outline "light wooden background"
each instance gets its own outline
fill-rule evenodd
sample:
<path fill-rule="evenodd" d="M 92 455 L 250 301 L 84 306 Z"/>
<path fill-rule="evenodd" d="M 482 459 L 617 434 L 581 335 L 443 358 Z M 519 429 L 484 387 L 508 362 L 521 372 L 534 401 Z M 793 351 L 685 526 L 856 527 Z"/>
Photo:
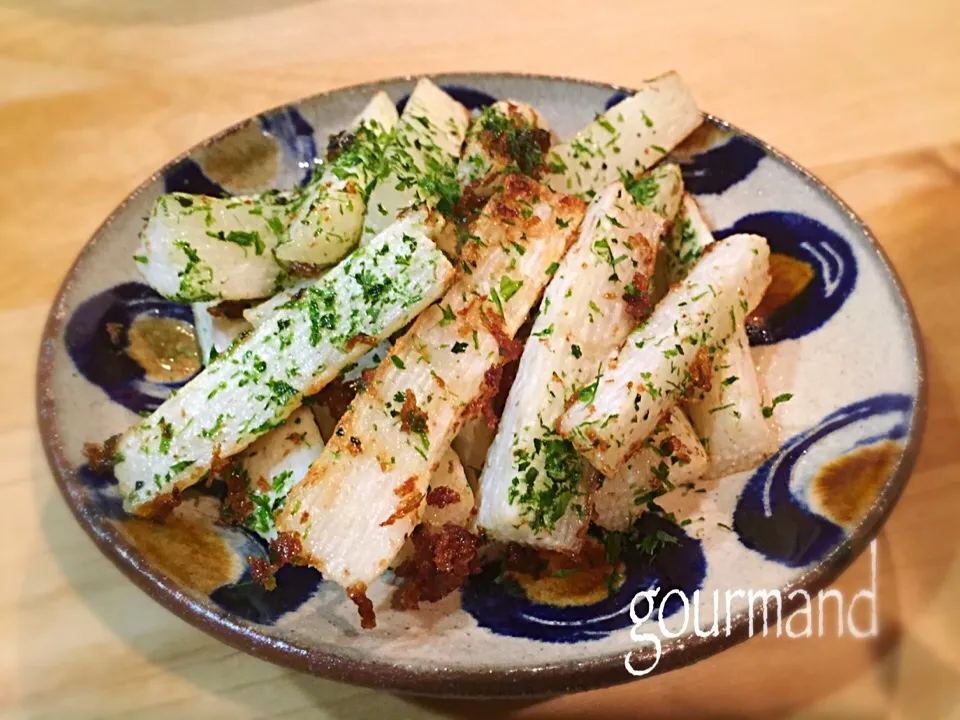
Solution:
<path fill-rule="evenodd" d="M 511 711 L 523 717 L 960 718 L 960 334 L 957 275 L 960 270 L 960 0 L 745 0 L 680 2 L 505 0 L 0 0 L 0 517 L 4 531 L 0 553 L 0 712 L 7 717 L 409 717 L 438 714 L 496 717 Z M 671 67 L 681 71 L 704 108 L 756 133 L 823 176 L 872 226 L 906 284 L 925 335 L 930 387 L 928 426 L 919 464 L 903 499 L 879 538 L 880 637 L 873 641 L 756 639 L 689 669 L 618 688 L 535 703 L 437 702 L 398 697 L 294 674 L 227 649 L 168 613 L 123 579 L 74 523 L 51 480 L 35 429 L 33 377 L 41 323 L 68 264 L 99 223 L 130 190 L 168 159 L 213 132 L 262 109 L 329 88 L 400 74 L 463 70 L 507 70 L 562 74 L 631 85 Z M 850 595 L 869 581 L 869 566 L 862 557 L 837 584 Z"/>

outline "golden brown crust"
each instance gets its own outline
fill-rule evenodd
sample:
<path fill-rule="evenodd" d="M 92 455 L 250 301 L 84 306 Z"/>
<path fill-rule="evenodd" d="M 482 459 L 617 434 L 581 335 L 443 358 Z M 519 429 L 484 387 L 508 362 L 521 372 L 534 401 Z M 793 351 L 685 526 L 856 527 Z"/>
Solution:
<path fill-rule="evenodd" d="M 677 458 L 680 463 L 688 463 L 691 457 L 687 449 L 679 439 L 674 436 L 670 436 L 660 443 L 661 452 Z"/>
<path fill-rule="evenodd" d="M 224 521 L 238 525 L 244 525 L 249 516 L 253 513 L 255 508 L 247 493 L 247 481 L 239 465 L 228 460 L 221 463 L 217 447 L 214 457 L 214 461 L 209 474 L 210 481 L 217 478 L 222 479 L 226 485 L 227 493 L 222 503 L 221 510 L 221 515 Z"/>
<path fill-rule="evenodd" d="M 574 196 L 559 195 L 537 181 L 523 175 L 511 174 L 505 177 L 483 209 L 476 221 L 471 223 L 469 231 L 471 235 L 483 237 L 485 245 L 468 241 L 461 252 L 461 260 L 465 261 L 472 267 L 495 246 L 500 247 L 516 243 L 522 246 L 528 246 L 542 235 L 555 232 L 559 226 L 545 223 L 535 214 L 530 212 L 531 207 L 541 203 L 549 204 L 554 214 L 562 219 L 571 237 L 570 242 L 575 238 L 577 229 L 586 209 L 585 203 Z"/>
<path fill-rule="evenodd" d="M 379 524 L 382 528 L 393 524 L 404 517 L 414 512 L 419 509 L 424 499 L 424 494 L 418 491 L 411 494 L 404 496 L 393 513 L 384 521 Z"/>
<path fill-rule="evenodd" d="M 169 516 L 173 511 L 181 502 L 181 495 L 179 487 L 174 487 L 171 493 L 156 496 L 137 507 L 136 514 L 141 517 L 156 520 L 162 520 Z"/>
<path fill-rule="evenodd" d="M 207 313 L 214 317 L 220 317 L 235 320 L 243 319 L 243 311 L 261 301 L 257 300 L 224 300 L 215 305 L 211 306 L 207 308 Z"/>
<path fill-rule="evenodd" d="M 477 134 L 478 142 L 495 163 L 493 175 L 512 163 L 519 166 L 523 158 L 517 158 L 518 154 L 524 151 L 514 146 L 520 143 L 529 144 L 531 150 L 535 147 L 540 153 L 540 162 L 534 166 L 521 167 L 524 173 L 532 177 L 539 177 L 545 168 L 543 160 L 552 145 L 552 137 L 550 131 L 536 126 L 524 115 L 516 103 L 506 102 L 505 114 L 509 125 L 514 131 L 510 134 L 482 128 Z M 490 182 L 488 177 L 485 181 Z"/>
<path fill-rule="evenodd" d="M 491 430 L 497 427 L 499 418 L 494 410 L 493 403 L 499 392 L 503 371 L 503 364 L 498 364 L 485 370 L 483 382 L 479 393 L 467 406 L 464 412 L 464 419 L 471 419 L 482 416 Z"/>
<path fill-rule="evenodd" d="M 278 568 L 284 564 L 297 562 L 303 551 L 301 540 L 295 533 L 287 532 L 280 532 L 269 544 L 272 559 Z"/>
<path fill-rule="evenodd" d="M 368 334 L 358 333 L 348 339 L 344 345 L 345 351 L 350 352 L 355 347 L 360 344 L 362 344 L 372 348 L 378 344 L 377 338 Z"/>
<path fill-rule="evenodd" d="M 399 486 L 394 489 L 394 494 L 399 497 L 403 497 L 413 492 L 416 488 L 418 478 L 414 475 L 409 477 Z"/>

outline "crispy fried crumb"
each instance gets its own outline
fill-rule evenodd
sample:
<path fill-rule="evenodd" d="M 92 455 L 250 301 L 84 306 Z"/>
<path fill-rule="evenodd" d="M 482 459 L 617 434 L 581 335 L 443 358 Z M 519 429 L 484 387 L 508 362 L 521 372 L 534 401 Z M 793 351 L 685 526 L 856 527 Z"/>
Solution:
<path fill-rule="evenodd" d="M 461 498 L 460 494 L 455 490 L 448 486 L 440 486 L 430 490 L 427 496 L 427 504 L 433 507 L 442 508 L 451 504 L 458 503 Z"/>
<path fill-rule="evenodd" d="M 366 585 L 363 583 L 356 583 L 345 589 L 348 596 L 357 606 L 361 621 L 361 627 L 364 629 L 372 629 L 376 627 L 376 618 L 374 609 L 372 603 L 366 595 Z"/>
<path fill-rule="evenodd" d="M 114 458 L 119 441 L 121 435 L 113 435 L 102 443 L 85 443 L 83 449 L 83 453 L 91 470 L 98 475 L 106 475 L 112 473 L 114 462 Z"/>
<path fill-rule="evenodd" d="M 247 559 L 250 567 L 252 579 L 269 591 L 276 589 L 276 580 L 274 576 L 274 571 L 270 563 L 261 558 L 250 556 Z"/>
<path fill-rule="evenodd" d="M 636 324 L 642 322 L 650 313 L 653 307 L 653 299 L 649 289 L 649 280 L 643 273 L 636 272 L 630 285 L 623 295 L 623 300 L 626 306 L 627 313 Z"/>
<path fill-rule="evenodd" d="M 157 496 L 137 508 L 137 513 L 139 516 L 155 520 L 165 520 L 181 502 L 181 494 L 179 488 L 175 487 L 171 493 Z"/>
<path fill-rule="evenodd" d="M 221 317 L 234 320 L 238 320 L 243 318 L 243 311 L 255 304 L 259 300 L 224 300 L 217 304 L 207 308 L 207 313 L 214 317 Z"/>
<path fill-rule="evenodd" d="M 399 413 L 401 424 L 400 428 L 402 432 L 417 434 L 426 432 L 427 428 L 428 416 L 426 412 L 422 411 L 419 407 L 415 396 L 412 390 L 407 389 L 404 396 L 404 401 Z"/>
<path fill-rule="evenodd" d="M 694 391 L 697 390 L 704 392 L 710 392 L 712 385 L 712 365 L 705 348 L 701 348 L 695 357 L 689 369 L 690 381 L 686 389 L 685 397 L 689 398 L 693 396 Z"/>
<path fill-rule="evenodd" d="M 316 264 L 295 261 L 286 263 L 287 270 L 292 274 L 300 277 L 313 278 L 321 277 L 324 267 Z"/>
<path fill-rule="evenodd" d="M 477 553 L 482 540 L 456 524 L 448 523 L 439 528 L 418 527 L 412 536 L 415 556 L 400 565 L 395 572 L 404 582 L 394 595 L 394 605 L 404 609 L 417 609 L 420 602 L 436 602 L 460 587 L 470 575 L 480 573 L 481 567 Z"/>

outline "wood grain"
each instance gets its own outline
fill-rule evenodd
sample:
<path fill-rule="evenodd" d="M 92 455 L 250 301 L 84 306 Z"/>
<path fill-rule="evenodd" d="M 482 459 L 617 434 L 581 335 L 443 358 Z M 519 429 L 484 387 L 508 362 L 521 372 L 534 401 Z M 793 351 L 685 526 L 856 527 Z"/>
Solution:
<path fill-rule="evenodd" d="M 960 374 L 956 293 L 960 246 L 960 8 L 956 0 L 836 0 L 655 3 L 626 0 L 585 4 L 566 0 L 165 0 L 0 0 L 0 325 L 5 343 L 0 360 L 0 513 L 6 533 L 0 568 L 0 708 L 4 717 L 415 717 L 436 715 L 546 717 L 662 717 L 929 718 L 960 717 L 960 486 Z M 53 294 L 76 253 L 99 223 L 144 177 L 203 137 L 262 109 L 329 88 L 395 75 L 464 70 L 510 70 L 566 75 L 632 85 L 670 67 L 683 73 L 703 107 L 761 136 L 820 174 L 870 223 L 906 285 L 924 334 L 930 384 L 927 430 L 916 472 L 878 542 L 881 633 L 874 641 L 756 639 L 686 670 L 622 687 L 541 702 L 484 704 L 402 698 L 297 675 L 234 652 L 188 626 L 135 589 L 87 540 L 60 499 L 44 461 L 34 422 L 33 376 L 40 329 Z M 836 584 L 851 594 L 869 581 L 869 563 L 862 557 Z"/>

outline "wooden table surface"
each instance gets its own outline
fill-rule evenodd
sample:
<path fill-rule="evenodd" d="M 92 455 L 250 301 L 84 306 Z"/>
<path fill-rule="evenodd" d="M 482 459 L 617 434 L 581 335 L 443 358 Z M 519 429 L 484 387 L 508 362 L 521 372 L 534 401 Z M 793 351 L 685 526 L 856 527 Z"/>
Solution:
<path fill-rule="evenodd" d="M 960 0 L 746 0 L 682 2 L 511 0 L 0 0 L 0 331 L 5 350 L 0 358 L 0 517 L 6 530 L 0 565 L 0 710 L 5 717 L 413 717 L 439 715 L 550 717 L 960 718 L 960 326 L 956 295 L 960 248 Z M 916 472 L 878 541 L 880 633 L 876 639 L 755 639 L 691 668 L 618 688 L 537 702 L 487 703 L 416 700 L 305 677 L 227 649 L 160 607 L 123 578 L 76 525 L 50 478 L 35 425 L 33 382 L 41 325 L 64 272 L 98 224 L 145 176 L 202 138 L 259 110 L 329 88 L 396 75 L 469 70 L 543 72 L 631 85 L 671 67 L 681 72 L 704 108 L 770 141 L 829 182 L 871 225 L 905 284 L 922 326 L 929 372 L 929 408 L 926 434 Z M 869 583 L 869 562 L 863 556 L 837 583 L 850 594 Z"/>

